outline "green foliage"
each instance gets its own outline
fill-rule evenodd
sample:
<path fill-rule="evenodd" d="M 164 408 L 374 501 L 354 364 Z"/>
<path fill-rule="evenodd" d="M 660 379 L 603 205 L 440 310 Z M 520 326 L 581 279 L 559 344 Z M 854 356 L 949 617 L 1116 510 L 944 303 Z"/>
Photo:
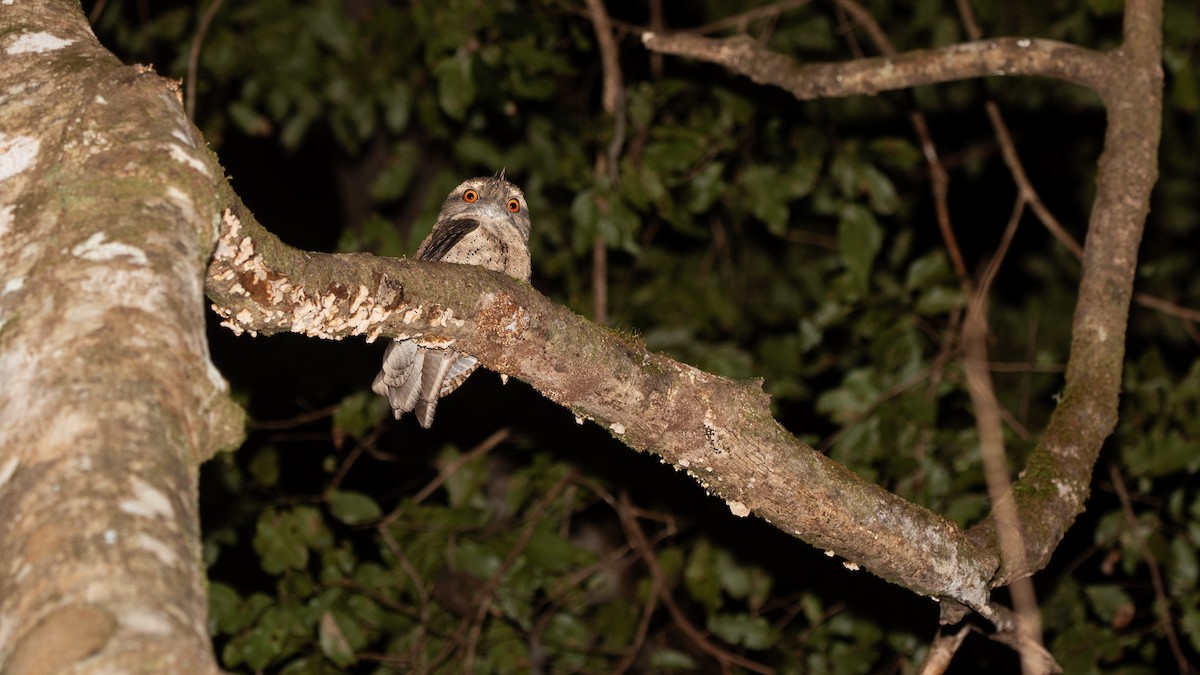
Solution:
<path fill-rule="evenodd" d="M 1059 83 L 1002 77 L 870 97 L 798 103 L 785 94 L 686 60 L 665 57 L 661 73 L 627 26 L 646 23 L 642 4 L 607 3 L 619 22 L 625 123 L 614 179 L 596 168 L 618 131 L 599 103 L 602 78 L 593 29 L 580 2 L 440 0 L 404 3 L 258 0 L 222 6 L 199 52 L 197 121 L 227 163 L 270 146 L 294 174 L 231 170 L 248 204 L 296 204 L 266 222 L 289 233 L 313 231 L 339 250 L 409 255 L 428 230 L 445 192 L 465 176 L 505 171 L 525 189 L 533 216 L 534 286 L 581 313 L 592 309 L 592 250 L 598 236 L 607 247 L 610 322 L 638 329 L 647 346 L 706 370 L 737 378 L 763 377 L 779 422 L 864 477 L 967 526 L 989 511 L 958 341 L 966 294 L 939 231 L 923 151 L 907 123 L 910 110 L 924 111 L 950 178 L 951 219 L 967 269 L 974 274 L 995 254 L 1014 194 L 981 105 L 987 95 L 1004 109 L 1035 186 L 1067 229 L 1082 240 L 1104 118 L 1094 96 Z M 351 346 L 298 357 L 283 344 L 277 366 L 241 391 L 259 419 L 305 418 L 301 434 L 261 429 L 236 457 L 219 457 L 206 468 L 205 490 L 223 495 L 206 509 L 204 557 L 211 567 L 210 626 L 225 668 L 245 672 L 459 672 L 470 649 L 476 672 L 608 672 L 623 663 L 639 673 L 716 670 L 719 663 L 688 634 L 787 672 L 867 673 L 900 669 L 919 660 L 937 621 L 926 599 L 900 594 L 879 602 L 885 584 L 862 573 L 847 580 L 839 565 L 801 546 L 781 552 L 780 539 L 733 536 L 755 525 L 705 515 L 694 485 L 653 464 L 619 465 L 628 450 L 576 426 L 525 388 L 469 384 L 445 402 L 432 432 L 392 425 L 382 400 L 366 391 L 378 353 L 354 366 Z M 1091 501 L 1048 569 L 1035 576 L 1050 648 L 1068 672 L 1150 672 L 1175 667 L 1161 623 L 1170 619 L 1194 664 L 1200 651 L 1200 494 L 1192 484 L 1200 465 L 1200 372 L 1193 327 L 1136 305 L 1132 310 L 1119 426 L 1099 463 Z M 1054 409 L 1069 343 L 1079 265 L 1028 215 L 1000 272 L 991 301 L 989 348 L 1011 466 L 1018 468 Z M 1195 260 L 1200 229 L 1199 17 L 1188 1 L 1168 0 L 1164 29 L 1167 106 L 1158 190 L 1140 260 L 1138 290 L 1195 308 L 1200 294 Z M 127 60 L 154 61 L 166 75 L 183 77 L 199 6 L 109 0 L 96 31 Z M 1120 40 L 1119 2 L 970 3 L 988 35 L 1032 35 L 1110 49 Z M 809 62 L 845 59 L 872 45 L 829 6 L 812 4 L 746 27 L 772 48 Z M 964 40 L 961 22 L 946 2 L 864 3 L 900 51 Z M 663 3 L 672 30 L 703 25 L 762 4 L 746 2 Z M 653 485 L 632 492 L 658 561 L 657 582 L 622 521 L 620 493 L 641 478 Z M 332 172 L 338 180 L 320 197 L 359 215 L 335 225 L 300 198 Z M 504 449 L 466 461 L 466 449 L 503 424 L 516 430 Z M 1012 672 L 982 651 L 960 654 L 962 671 Z M 1128 508 L 1114 495 L 1107 465 L 1117 464 L 1133 500 Z M 1145 550 L 1160 568 L 1169 606 L 1157 605 Z M 296 370 L 321 374 L 303 386 L 269 385 Z M 218 353 L 228 374 L 241 372 L 254 358 Z M 692 631 L 663 606 L 671 597 Z M 323 405 L 332 418 L 310 418 Z"/>

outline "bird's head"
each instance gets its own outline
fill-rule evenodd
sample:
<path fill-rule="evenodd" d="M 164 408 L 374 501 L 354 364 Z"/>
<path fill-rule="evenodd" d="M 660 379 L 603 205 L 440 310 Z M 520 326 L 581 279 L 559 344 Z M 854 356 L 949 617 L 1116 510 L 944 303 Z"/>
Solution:
<path fill-rule="evenodd" d="M 523 191 L 514 184 L 504 179 L 502 174 L 498 177 L 477 177 L 466 180 L 450 192 L 443 204 L 439 216 L 439 221 L 446 222 L 463 219 L 471 219 L 514 228 L 527 241 L 530 230 L 530 218 Z"/>

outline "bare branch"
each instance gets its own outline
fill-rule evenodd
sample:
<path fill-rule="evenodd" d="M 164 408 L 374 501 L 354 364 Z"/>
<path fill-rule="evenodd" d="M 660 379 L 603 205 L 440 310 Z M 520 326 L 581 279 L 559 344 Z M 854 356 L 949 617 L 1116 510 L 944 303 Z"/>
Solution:
<path fill-rule="evenodd" d="M 955 654 L 972 628 L 968 623 L 953 633 L 948 632 L 945 627 L 941 627 L 931 644 L 929 650 L 917 671 L 919 675 L 940 675 L 945 672 Z"/>
<path fill-rule="evenodd" d="M 187 65 L 187 80 L 185 86 L 185 110 L 189 119 L 194 121 L 195 115 L 196 81 L 197 81 L 198 63 L 201 45 L 205 36 L 224 0 L 212 0 L 202 16 L 189 49 Z"/>
<path fill-rule="evenodd" d="M 623 494 L 619 502 L 618 514 L 627 537 L 639 552 L 651 575 L 654 585 L 660 598 L 675 622 L 676 626 L 689 638 L 696 647 L 718 660 L 726 671 L 732 665 L 754 672 L 770 675 L 775 673 L 774 669 L 737 654 L 731 652 L 709 641 L 700 630 L 695 627 L 675 601 L 665 580 L 665 575 L 654 551 L 632 510 L 632 505 L 627 494 Z"/>
<path fill-rule="evenodd" d="M 625 93 L 616 40 L 613 35 L 612 24 L 601 0 L 587 0 L 588 12 L 596 34 L 603 72 L 603 89 L 602 104 L 605 111 L 613 120 L 613 136 L 608 146 L 606 154 L 597 154 L 595 170 L 598 184 L 616 185 L 618 177 L 618 164 L 625 137 L 626 119 L 624 108 Z M 607 323 L 608 289 L 607 241 L 604 235 L 598 233 L 594 238 L 592 251 L 593 319 L 600 324 Z M 606 217 L 609 210 L 608 202 L 597 196 L 597 207 L 602 217 Z"/>
<path fill-rule="evenodd" d="M 1000 409 L 988 368 L 986 340 L 988 332 L 986 314 L 990 289 L 1010 245 L 1024 211 L 1025 201 L 1018 197 L 997 254 L 990 263 L 978 288 L 970 297 L 963 333 L 963 367 L 976 421 L 988 492 L 992 505 L 1003 565 L 1009 569 L 1027 569 L 1027 562 L 1021 524 L 1013 497 L 1008 464 L 1005 454 Z M 1037 650 L 1043 652 L 1040 617 L 1033 587 L 1028 577 L 1020 577 L 1012 581 L 1011 591 L 1016 612 L 1016 630 L 1024 639 L 1020 642 L 1022 671 L 1027 675 L 1041 672 Z M 1027 642 L 1037 646 L 1035 650 L 1024 648 Z"/>
<path fill-rule="evenodd" d="M 708 34 L 732 28 L 743 30 L 748 23 L 765 18 L 773 18 L 784 12 L 809 4 L 813 0 L 782 0 L 765 6 L 755 8 L 732 16 L 726 17 L 696 28 L 691 31 L 698 34 Z"/>
<path fill-rule="evenodd" d="M 1033 38 L 1002 38 L 957 44 L 935 49 L 914 51 L 892 56 L 833 63 L 800 64 L 791 58 L 771 51 L 747 36 L 742 35 L 721 39 L 712 39 L 684 33 L 663 35 L 643 33 L 642 42 L 652 51 L 688 57 L 721 65 L 756 82 L 782 88 L 801 100 L 860 95 L 987 76 L 1033 75 L 1055 78 L 1096 90 L 1103 87 L 1108 76 L 1109 55 L 1062 42 Z"/>
<path fill-rule="evenodd" d="M 1109 121 L 1097 175 L 1097 189 L 1082 257 L 1083 266 L 1062 399 L 1013 490 L 1025 543 L 1028 568 L 1004 568 L 993 583 L 1003 585 L 1043 567 L 1077 514 L 1082 512 L 1100 447 L 1115 426 L 1123 366 L 1125 339 L 1139 244 L 1149 206 L 1150 192 L 1157 179 L 1157 151 L 1161 133 L 1162 81 L 1160 37 L 1141 28 L 1126 34 L 1142 44 L 1126 45 L 1107 56 L 1108 74 L 1095 84 L 1106 105 Z M 1132 19 L 1127 11 L 1127 21 L 1157 26 L 1161 25 L 1161 4 L 1138 1 Z M 989 520 L 973 529 L 975 536 L 995 541 L 995 523 Z"/>

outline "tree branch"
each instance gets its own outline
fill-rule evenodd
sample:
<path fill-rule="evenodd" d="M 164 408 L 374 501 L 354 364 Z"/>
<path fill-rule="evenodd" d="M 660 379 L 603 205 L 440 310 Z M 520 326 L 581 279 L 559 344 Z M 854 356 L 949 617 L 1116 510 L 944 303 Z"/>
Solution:
<path fill-rule="evenodd" d="M 746 35 L 715 39 L 683 33 L 663 35 L 647 32 L 641 37 L 645 46 L 652 51 L 688 57 L 721 65 L 758 83 L 782 88 L 800 100 L 861 95 L 986 76 L 1034 75 L 1055 78 L 1096 90 L 1108 79 L 1110 55 L 1057 41 L 1033 38 L 1001 38 L 963 43 L 934 49 L 914 51 L 891 56 L 832 63 L 801 64 L 790 58 L 772 51 Z"/>
<path fill-rule="evenodd" d="M 758 82 L 780 87 L 800 99 L 857 95 L 990 75 L 1023 75 L 1051 77 L 1092 89 L 1100 96 L 1109 114 L 1103 153 L 1099 161 L 1096 198 L 1090 218 L 1063 397 L 1014 489 L 1027 562 L 1003 569 L 992 584 L 999 587 L 1043 567 L 1085 502 L 1099 448 L 1115 426 L 1127 324 L 1138 247 L 1157 173 L 1157 150 L 1161 132 L 1162 85 L 1161 52 L 1162 0 L 1132 0 L 1126 4 L 1123 45 L 1114 52 L 1103 53 L 1059 42 L 1027 38 L 1002 38 L 970 42 L 882 58 L 804 65 L 771 51 L 745 35 L 718 40 L 685 34 L 643 34 L 643 42 L 651 51 L 681 55 L 718 64 Z M 997 550 L 995 520 L 991 517 L 972 529 L 972 537 L 987 551 Z"/>
<path fill-rule="evenodd" d="M 987 583 L 999 563 L 994 553 L 976 547 L 955 524 L 871 484 L 797 440 L 773 419 L 760 381 L 740 382 L 718 377 L 646 350 L 643 344 L 592 323 L 545 298 L 526 284 L 478 267 L 373 257 L 367 254 L 321 254 L 292 250 L 260 227 L 230 192 L 237 213 L 227 213 L 206 282 L 215 309 L 233 330 L 269 333 L 291 331 L 335 340 L 351 336 L 412 338 L 428 346 L 448 346 L 476 357 L 488 368 L 526 380 L 548 398 L 574 411 L 579 421 L 594 419 L 630 448 L 654 452 L 724 500 L 735 515 L 757 514 L 776 526 L 823 549 L 832 550 L 888 580 L 926 595 L 951 597 L 977 609 L 987 605 Z"/>
<path fill-rule="evenodd" d="M 1077 514 L 1082 512 L 1101 445 L 1115 427 L 1124 359 L 1125 337 L 1139 246 L 1150 201 L 1150 193 L 1157 179 L 1157 153 L 1161 132 L 1162 97 L 1161 42 L 1161 3 L 1145 0 L 1126 4 L 1127 42 L 1106 58 L 1109 70 L 1095 86 L 1108 111 L 1108 125 L 1097 173 L 1097 187 L 1083 252 L 1082 273 L 1062 398 L 1013 490 L 1026 543 L 1027 569 L 1002 569 L 994 583 L 999 586 L 1043 568 Z M 973 535 L 994 540 L 994 526 L 990 519 L 974 529 Z"/>

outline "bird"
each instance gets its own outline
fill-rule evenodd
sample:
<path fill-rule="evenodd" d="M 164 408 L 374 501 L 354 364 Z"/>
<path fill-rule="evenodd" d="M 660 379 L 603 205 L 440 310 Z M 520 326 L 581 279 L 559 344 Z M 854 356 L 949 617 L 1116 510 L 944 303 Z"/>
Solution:
<path fill-rule="evenodd" d="M 531 275 L 529 240 L 531 221 L 523 190 L 506 180 L 503 171 L 498 176 L 471 178 L 462 182 L 446 197 L 432 230 L 419 246 L 414 257 L 420 260 L 476 265 L 529 282 Z M 479 366 L 474 357 L 451 350 L 422 347 L 411 340 L 395 340 L 386 349 L 381 370 L 373 381 L 372 391 L 388 399 L 395 419 L 400 420 L 407 412 L 413 412 L 422 427 L 428 430 L 432 424 L 439 399 L 457 389 Z"/>

